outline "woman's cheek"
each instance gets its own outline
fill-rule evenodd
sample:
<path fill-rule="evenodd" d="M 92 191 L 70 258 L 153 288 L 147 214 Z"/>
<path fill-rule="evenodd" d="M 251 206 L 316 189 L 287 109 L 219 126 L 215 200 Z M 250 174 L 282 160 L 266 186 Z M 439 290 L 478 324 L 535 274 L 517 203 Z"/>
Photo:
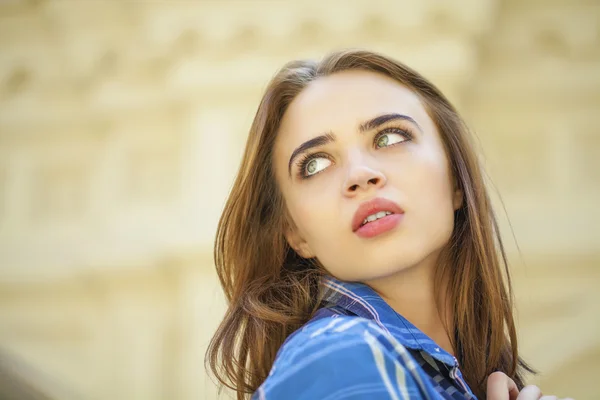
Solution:
<path fill-rule="evenodd" d="M 294 203 L 294 207 L 293 217 L 296 224 L 305 232 L 309 234 L 314 235 L 313 231 L 318 230 L 318 227 L 322 224 L 322 220 L 327 214 L 327 207 L 322 195 L 313 192 L 305 194 Z"/>

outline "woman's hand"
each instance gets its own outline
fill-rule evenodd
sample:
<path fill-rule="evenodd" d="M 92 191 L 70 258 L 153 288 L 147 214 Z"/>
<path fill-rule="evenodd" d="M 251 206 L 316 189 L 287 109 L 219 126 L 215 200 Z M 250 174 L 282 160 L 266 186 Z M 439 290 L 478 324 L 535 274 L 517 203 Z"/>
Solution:
<path fill-rule="evenodd" d="M 525 387 L 519 392 L 517 387 L 513 380 L 505 374 L 501 372 L 494 372 L 488 377 L 487 384 L 487 400 L 559 400 L 558 397 L 549 395 L 543 396 L 541 391 L 537 386 L 531 385 Z M 563 399 L 566 400 L 572 400 L 570 399 Z"/>

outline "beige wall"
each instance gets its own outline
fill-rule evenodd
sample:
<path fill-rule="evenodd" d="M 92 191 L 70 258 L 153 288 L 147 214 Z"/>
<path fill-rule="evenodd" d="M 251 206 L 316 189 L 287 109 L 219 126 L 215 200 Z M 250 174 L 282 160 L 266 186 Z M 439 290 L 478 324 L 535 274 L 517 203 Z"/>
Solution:
<path fill-rule="evenodd" d="M 0 347 L 3 364 L 57 399 L 214 399 L 217 394 L 203 368 L 204 349 L 223 312 L 225 304 L 212 266 L 211 246 L 219 213 L 238 165 L 248 127 L 267 79 L 288 59 L 319 56 L 336 47 L 369 47 L 401 59 L 433 80 L 453 100 L 476 131 L 489 176 L 502 195 L 510 225 L 498 197 L 494 197 L 513 267 L 523 354 L 541 373 L 535 380 L 545 392 L 585 399 L 595 398 L 600 356 L 600 211 L 600 145 L 600 6 L 594 1 L 527 0 L 395 1 L 199 1 L 0 0 Z"/>

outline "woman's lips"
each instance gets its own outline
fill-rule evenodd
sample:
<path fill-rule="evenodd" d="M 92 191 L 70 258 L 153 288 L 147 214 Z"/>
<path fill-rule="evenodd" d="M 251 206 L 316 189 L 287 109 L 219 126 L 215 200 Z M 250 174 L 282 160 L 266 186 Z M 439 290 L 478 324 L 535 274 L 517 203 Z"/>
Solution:
<path fill-rule="evenodd" d="M 372 237 L 393 229 L 399 223 L 405 211 L 394 202 L 390 200 L 382 198 L 374 198 L 372 200 L 362 203 L 355 212 L 352 222 L 352 231 L 361 237 Z M 375 214 L 382 211 L 392 212 L 392 214 L 368 223 L 362 225 L 363 221 L 370 215 Z"/>
<path fill-rule="evenodd" d="M 399 214 L 391 214 L 379 219 L 361 226 L 355 233 L 360 237 L 366 238 L 370 238 L 394 229 L 400 222 L 404 215 L 403 213 Z"/>

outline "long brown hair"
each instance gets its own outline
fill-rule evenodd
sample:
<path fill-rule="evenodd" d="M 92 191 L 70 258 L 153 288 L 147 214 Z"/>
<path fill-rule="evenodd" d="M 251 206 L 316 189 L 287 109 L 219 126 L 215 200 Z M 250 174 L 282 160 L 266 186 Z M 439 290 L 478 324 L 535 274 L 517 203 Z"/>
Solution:
<path fill-rule="evenodd" d="M 453 234 L 447 246 L 450 262 L 440 266 L 436 272 L 448 280 L 447 302 L 452 312 L 454 332 L 451 339 L 465 378 L 477 396 L 485 397 L 487 375 L 495 371 L 502 371 L 514 380 L 519 387 L 523 387 L 523 372 L 532 370 L 518 357 L 516 330 L 512 312 L 512 290 L 505 252 L 477 158 L 472 146 L 469 131 L 454 107 L 436 87 L 416 72 L 396 61 L 382 55 L 362 50 L 349 50 L 330 54 L 321 61 L 293 61 L 284 66 L 269 83 L 252 124 L 241 166 L 219 223 L 214 250 L 214 256 L 218 275 L 230 307 L 210 344 L 205 359 L 221 384 L 235 390 L 239 400 L 254 392 L 267 377 L 278 350 L 286 338 L 310 319 L 319 306 L 318 291 L 319 280 L 323 270 L 315 260 L 304 260 L 291 249 L 284 238 L 286 226 L 290 221 L 273 173 L 273 145 L 283 116 L 290 103 L 313 80 L 345 70 L 370 70 L 391 77 L 417 94 L 440 132 L 455 180 L 464 194 L 463 204 L 456 212 Z"/>

